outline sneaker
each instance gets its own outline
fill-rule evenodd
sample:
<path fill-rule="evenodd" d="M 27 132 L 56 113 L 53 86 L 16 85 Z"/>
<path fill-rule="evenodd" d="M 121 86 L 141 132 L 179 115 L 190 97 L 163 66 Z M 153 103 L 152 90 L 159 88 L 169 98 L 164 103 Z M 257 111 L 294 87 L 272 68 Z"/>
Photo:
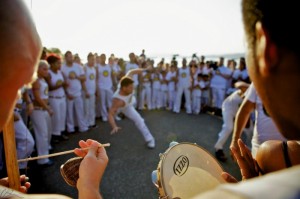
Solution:
<path fill-rule="evenodd" d="M 118 116 L 115 116 L 115 120 L 118 121 L 122 120 L 123 119 Z"/>
<path fill-rule="evenodd" d="M 227 158 L 224 153 L 222 149 L 218 149 L 215 153 L 216 158 L 221 161 L 224 162 L 228 159 Z"/>
<path fill-rule="evenodd" d="M 102 120 L 103 122 L 107 122 L 109 120 L 107 118 L 103 117 Z"/>
<path fill-rule="evenodd" d="M 150 149 L 154 149 L 155 147 L 155 139 L 153 139 L 147 142 L 147 147 Z"/>

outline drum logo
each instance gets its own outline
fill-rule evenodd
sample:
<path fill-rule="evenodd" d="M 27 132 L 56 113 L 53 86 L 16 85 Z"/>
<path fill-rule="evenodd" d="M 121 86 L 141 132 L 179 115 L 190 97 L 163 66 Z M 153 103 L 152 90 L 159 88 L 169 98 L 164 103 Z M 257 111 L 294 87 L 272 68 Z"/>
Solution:
<path fill-rule="evenodd" d="M 184 175 L 188 169 L 189 165 L 189 160 L 187 156 L 182 155 L 180 156 L 176 159 L 176 160 L 174 164 L 173 169 L 175 175 L 180 176 Z"/>

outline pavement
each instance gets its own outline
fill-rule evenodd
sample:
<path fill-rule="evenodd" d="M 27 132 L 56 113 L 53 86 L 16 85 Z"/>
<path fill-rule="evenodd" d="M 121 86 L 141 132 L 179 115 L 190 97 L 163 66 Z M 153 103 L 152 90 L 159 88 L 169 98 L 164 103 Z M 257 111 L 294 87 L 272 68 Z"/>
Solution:
<path fill-rule="evenodd" d="M 105 123 L 97 119 L 98 128 L 93 129 L 85 133 L 76 133 L 70 136 L 69 141 L 62 141 L 54 146 L 53 152 L 58 152 L 77 148 L 79 140 L 94 139 L 102 143 L 111 143 L 111 147 L 107 148 L 107 153 L 109 157 L 109 163 L 102 181 L 100 189 L 104 198 L 115 199 L 131 199 L 138 198 L 149 199 L 158 198 L 158 193 L 151 180 L 151 172 L 157 168 L 159 161 L 159 154 L 165 152 L 171 141 L 196 143 L 214 155 L 214 145 L 218 137 L 218 134 L 221 129 L 222 121 L 219 117 L 207 114 L 193 115 L 189 115 L 183 112 L 178 114 L 166 111 L 156 111 L 144 111 L 140 112 L 145 121 L 156 140 L 156 145 L 155 149 L 148 149 L 145 144 L 141 135 L 138 131 L 133 122 L 126 118 L 116 123 L 122 128 L 121 132 L 114 135 L 110 135 L 111 128 L 107 122 Z M 45 168 L 39 168 L 35 161 L 29 162 L 29 168 L 26 172 L 30 179 L 32 186 L 29 193 L 53 193 L 66 195 L 72 198 L 78 198 L 78 194 L 76 188 L 67 185 L 60 174 L 60 165 L 76 155 L 71 154 L 51 158 L 56 162 L 52 166 Z M 228 159 L 225 163 L 221 162 L 220 163 L 224 170 L 230 173 L 238 179 L 241 179 L 239 168 L 230 158 L 228 149 L 230 140 L 228 140 L 224 149 Z"/>

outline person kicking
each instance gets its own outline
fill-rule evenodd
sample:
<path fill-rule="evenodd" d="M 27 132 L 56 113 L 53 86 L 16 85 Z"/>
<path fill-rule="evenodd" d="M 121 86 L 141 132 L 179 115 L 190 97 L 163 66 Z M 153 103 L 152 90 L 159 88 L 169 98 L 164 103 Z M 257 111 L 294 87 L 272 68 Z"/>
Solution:
<path fill-rule="evenodd" d="M 140 74 L 144 71 L 148 71 L 148 68 L 144 69 L 139 68 L 135 69 L 129 71 L 120 81 L 117 91 L 113 95 L 112 105 L 109 111 L 108 120 L 112 128 L 111 134 L 117 133 L 121 128 L 117 126 L 114 117 L 117 113 L 121 112 L 128 118 L 133 121 L 140 132 L 143 136 L 148 148 L 152 149 L 155 148 L 155 140 L 145 123 L 144 120 L 136 110 L 134 107 L 136 100 L 134 96 L 134 81 L 132 77 L 136 74 Z"/>

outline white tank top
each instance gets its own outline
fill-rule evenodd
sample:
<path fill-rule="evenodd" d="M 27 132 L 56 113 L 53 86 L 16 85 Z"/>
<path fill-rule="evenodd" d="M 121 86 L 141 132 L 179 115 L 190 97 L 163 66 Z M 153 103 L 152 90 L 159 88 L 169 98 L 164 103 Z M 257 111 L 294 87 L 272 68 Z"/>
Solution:
<path fill-rule="evenodd" d="M 38 80 L 40 84 L 39 92 L 40 94 L 40 98 L 43 99 L 47 99 L 49 98 L 48 94 L 48 90 L 49 91 L 47 82 L 42 78 L 39 78 Z M 32 97 L 34 99 L 35 99 L 33 94 Z"/>
<path fill-rule="evenodd" d="M 121 100 L 125 102 L 125 106 L 120 109 L 123 109 L 131 105 L 133 105 L 136 101 L 135 97 L 133 93 L 127 96 L 123 96 L 119 94 L 120 90 L 119 89 L 114 93 L 113 98 L 116 98 Z"/>
<path fill-rule="evenodd" d="M 190 71 L 189 67 L 184 68 L 186 69 L 180 68 L 178 71 L 178 86 L 185 87 L 183 88 L 190 87 Z"/>
<path fill-rule="evenodd" d="M 84 67 L 85 70 L 86 80 L 85 82 L 87 90 L 89 94 L 94 95 L 96 92 L 96 70 L 94 66 L 92 67 L 90 67 L 86 64 Z"/>
<path fill-rule="evenodd" d="M 49 72 L 51 76 L 51 80 L 50 82 L 51 86 L 55 86 L 63 84 L 64 80 L 62 73 L 59 69 L 57 72 L 58 73 L 55 73 L 51 70 L 49 70 Z M 49 96 L 56 97 L 61 97 L 65 96 L 65 92 L 63 88 L 64 87 L 59 87 L 61 88 L 58 88 L 54 90 L 49 91 Z"/>
<path fill-rule="evenodd" d="M 98 71 L 98 85 L 100 89 L 112 89 L 112 82 L 111 73 L 111 69 L 109 65 L 105 65 L 103 66 L 99 64 L 97 67 Z"/>

